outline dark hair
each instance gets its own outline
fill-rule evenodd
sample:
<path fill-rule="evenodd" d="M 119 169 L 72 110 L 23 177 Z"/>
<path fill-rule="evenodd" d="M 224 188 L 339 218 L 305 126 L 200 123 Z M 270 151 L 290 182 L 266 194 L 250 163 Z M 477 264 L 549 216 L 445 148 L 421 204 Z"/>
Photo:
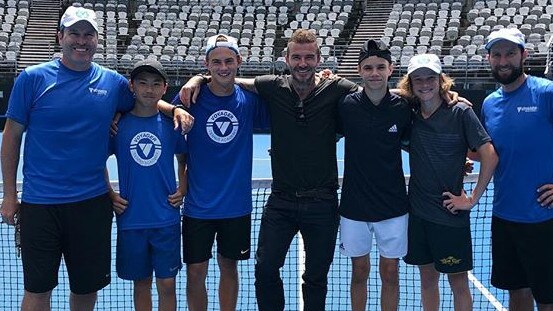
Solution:
<path fill-rule="evenodd" d="M 378 41 L 370 39 L 364 43 L 361 49 L 359 54 L 358 63 L 361 63 L 365 59 L 371 56 L 376 56 L 387 60 L 391 65 L 392 61 L 391 53 L 385 43 L 379 40 Z"/>

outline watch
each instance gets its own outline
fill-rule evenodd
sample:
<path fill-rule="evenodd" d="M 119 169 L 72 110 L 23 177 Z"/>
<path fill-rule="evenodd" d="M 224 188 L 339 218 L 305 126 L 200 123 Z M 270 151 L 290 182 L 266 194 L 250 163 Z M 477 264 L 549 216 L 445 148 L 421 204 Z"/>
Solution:
<path fill-rule="evenodd" d="M 182 109 L 186 111 L 187 110 L 185 106 L 181 104 L 180 104 L 173 106 L 173 107 L 171 111 L 172 116 L 174 116 L 176 108 L 177 109 Z"/>

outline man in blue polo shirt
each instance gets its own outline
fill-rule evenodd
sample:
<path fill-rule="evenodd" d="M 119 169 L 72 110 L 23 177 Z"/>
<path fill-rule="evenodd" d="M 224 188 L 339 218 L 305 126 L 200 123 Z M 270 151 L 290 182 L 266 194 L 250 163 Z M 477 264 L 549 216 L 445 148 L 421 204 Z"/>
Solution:
<path fill-rule="evenodd" d="M 111 120 L 116 111 L 129 111 L 134 101 L 128 87 L 128 81 L 122 75 L 91 62 L 98 43 L 98 27 L 94 11 L 78 7 L 69 7 L 61 18 L 58 38 L 62 51 L 62 58 L 27 68 L 17 78 L 10 97 L 2 144 L 2 169 L 4 184 L 4 196 L 1 209 L 3 221 L 11 225 L 15 223 L 14 216 L 19 213 L 25 291 L 22 303 L 23 310 L 50 310 L 51 291 L 58 285 L 58 272 L 62 254 L 67 267 L 71 291 L 70 304 L 75 310 L 93 310 L 98 290 L 110 283 L 112 209 L 104 176 Z M 26 131 L 24 155 L 22 203 L 18 202 L 16 186 L 16 173 L 19 162 L 21 142 Z M 164 102 L 163 112 L 170 113 L 172 106 Z M 179 116 L 185 112 L 179 109 Z"/>
<path fill-rule="evenodd" d="M 491 137 L 500 159 L 494 177 L 494 194 L 492 228 L 492 257 L 493 261 L 491 282 L 495 287 L 510 290 L 509 310 L 534 310 L 534 299 L 537 303 L 539 311 L 553 310 L 553 124 L 553 83 L 548 80 L 524 74 L 523 63 L 528 56 L 528 52 L 525 48 L 524 35 L 517 29 L 508 28 L 493 32 L 489 35 L 486 47 L 493 76 L 500 83 L 501 87 L 485 99 L 482 109 L 483 124 Z"/>

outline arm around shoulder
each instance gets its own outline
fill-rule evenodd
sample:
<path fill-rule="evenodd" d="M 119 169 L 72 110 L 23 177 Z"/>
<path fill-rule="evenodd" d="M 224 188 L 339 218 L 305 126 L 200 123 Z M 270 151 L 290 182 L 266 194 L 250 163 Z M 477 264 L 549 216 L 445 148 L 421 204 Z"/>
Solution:
<path fill-rule="evenodd" d="M 255 83 L 255 79 L 251 78 L 236 78 L 235 81 L 240 87 L 254 93 L 258 94 L 258 92 Z"/>

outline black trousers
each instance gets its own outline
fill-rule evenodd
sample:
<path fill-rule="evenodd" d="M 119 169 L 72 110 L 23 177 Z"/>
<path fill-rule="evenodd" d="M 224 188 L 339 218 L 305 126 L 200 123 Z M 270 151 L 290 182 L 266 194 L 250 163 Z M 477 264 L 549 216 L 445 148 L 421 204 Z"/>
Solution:
<path fill-rule="evenodd" d="M 302 276 L 303 282 L 302 286 L 305 311 L 320 311 L 325 309 L 325 302 L 327 290 L 327 275 L 333 259 L 339 222 L 338 208 L 338 202 L 336 190 L 324 193 L 310 193 L 306 196 L 301 194 L 292 195 L 281 192 L 273 191 L 269 198 L 263 213 L 256 255 L 255 274 L 255 286 L 259 311 L 283 311 L 285 306 L 283 284 L 279 271 L 284 264 L 286 256 L 293 238 L 299 231 L 302 235 L 305 248 L 305 272 Z"/>

